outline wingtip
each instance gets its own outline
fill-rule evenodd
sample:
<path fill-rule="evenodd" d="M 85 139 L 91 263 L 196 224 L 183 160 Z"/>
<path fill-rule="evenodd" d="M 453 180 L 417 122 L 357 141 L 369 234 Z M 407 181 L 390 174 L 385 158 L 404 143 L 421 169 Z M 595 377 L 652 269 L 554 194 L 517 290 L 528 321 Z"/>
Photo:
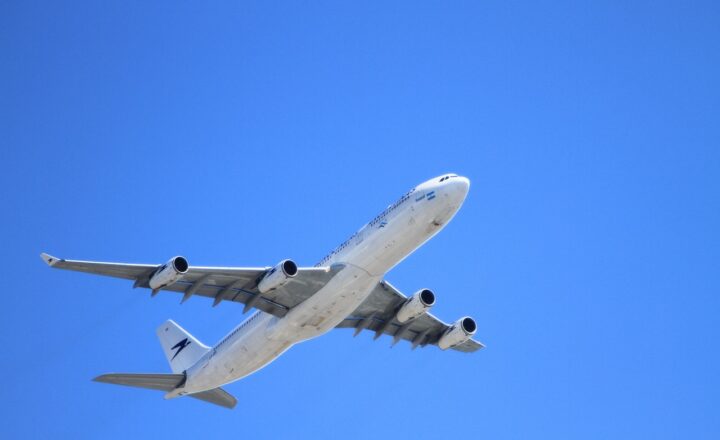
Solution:
<path fill-rule="evenodd" d="M 53 256 L 46 253 L 41 253 L 40 255 L 43 260 L 48 265 L 52 267 L 53 266 L 59 261 L 61 261 L 62 260 L 58 258 Z"/>
<path fill-rule="evenodd" d="M 96 382 L 107 383 L 107 377 L 110 375 L 106 374 L 103 374 L 93 378 L 92 381 Z"/>

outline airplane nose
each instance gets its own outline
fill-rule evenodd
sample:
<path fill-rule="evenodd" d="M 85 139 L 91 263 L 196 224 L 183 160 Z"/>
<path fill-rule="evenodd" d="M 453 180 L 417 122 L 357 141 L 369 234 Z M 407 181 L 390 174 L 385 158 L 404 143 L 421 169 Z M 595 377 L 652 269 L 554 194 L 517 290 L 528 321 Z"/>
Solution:
<path fill-rule="evenodd" d="M 459 176 L 453 175 L 444 179 L 444 182 L 440 183 L 438 189 L 438 194 L 443 194 L 442 198 L 444 202 L 437 205 L 435 216 L 432 223 L 436 226 L 444 224 L 452 218 L 466 199 L 469 189 L 470 183 L 469 179 Z"/>
<path fill-rule="evenodd" d="M 461 176 L 453 177 L 445 182 L 445 186 L 446 190 L 446 194 L 453 203 L 459 206 L 465 199 L 469 191 L 470 183 L 469 179 Z"/>
<path fill-rule="evenodd" d="M 469 179 L 465 177 L 460 176 L 456 178 L 456 184 L 459 188 L 459 190 L 466 194 L 468 193 L 470 185 L 470 183 Z"/>
<path fill-rule="evenodd" d="M 470 181 L 466 177 L 458 176 L 448 181 L 448 185 L 451 191 L 452 192 L 464 199 L 467 194 L 469 190 L 470 185 Z"/>

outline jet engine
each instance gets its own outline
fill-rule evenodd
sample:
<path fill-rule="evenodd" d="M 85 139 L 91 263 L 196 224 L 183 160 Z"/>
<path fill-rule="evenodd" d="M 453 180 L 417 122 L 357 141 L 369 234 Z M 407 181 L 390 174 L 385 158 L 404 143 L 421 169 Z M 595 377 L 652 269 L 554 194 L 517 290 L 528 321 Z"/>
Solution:
<path fill-rule="evenodd" d="M 189 266 L 187 260 L 181 256 L 176 256 L 157 269 L 149 279 L 149 285 L 151 289 L 156 290 L 174 283 L 180 279 L 188 270 Z"/>
<path fill-rule="evenodd" d="M 476 323 L 471 317 L 464 317 L 455 322 L 448 332 L 447 332 L 439 339 L 438 344 L 439 347 L 444 350 L 463 343 L 475 334 L 477 328 Z"/>
<path fill-rule="evenodd" d="M 400 323 L 404 323 L 420 316 L 428 311 L 435 303 L 435 295 L 430 289 L 422 289 L 417 292 L 401 307 L 396 316 L 396 318 Z"/>
<path fill-rule="evenodd" d="M 298 267 L 290 258 L 282 261 L 266 273 L 259 283 L 257 287 L 260 292 L 263 293 L 276 289 L 284 285 L 298 273 Z"/>

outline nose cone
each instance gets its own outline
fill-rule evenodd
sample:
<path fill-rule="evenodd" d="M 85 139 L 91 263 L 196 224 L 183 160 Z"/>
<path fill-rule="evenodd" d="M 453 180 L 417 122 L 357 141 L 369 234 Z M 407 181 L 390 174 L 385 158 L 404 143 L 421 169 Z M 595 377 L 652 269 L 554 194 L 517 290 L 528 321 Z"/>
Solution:
<path fill-rule="evenodd" d="M 469 193 L 470 183 L 470 182 L 468 178 L 461 176 L 458 177 L 453 179 L 452 178 L 452 183 L 456 185 L 459 188 L 457 189 L 465 194 Z"/>
<path fill-rule="evenodd" d="M 437 183 L 435 187 L 441 201 L 443 202 L 432 205 L 434 207 L 432 225 L 439 227 L 447 223 L 457 213 L 464 201 L 469 191 L 470 184 L 469 179 L 461 176 L 453 175 L 442 177 L 442 181 Z M 434 198 L 428 198 L 428 200 L 434 200 Z"/>
<path fill-rule="evenodd" d="M 469 191 L 470 185 L 470 181 L 466 177 L 458 176 L 459 177 L 454 177 L 448 180 L 447 183 L 448 190 L 454 198 L 462 202 L 466 197 Z"/>

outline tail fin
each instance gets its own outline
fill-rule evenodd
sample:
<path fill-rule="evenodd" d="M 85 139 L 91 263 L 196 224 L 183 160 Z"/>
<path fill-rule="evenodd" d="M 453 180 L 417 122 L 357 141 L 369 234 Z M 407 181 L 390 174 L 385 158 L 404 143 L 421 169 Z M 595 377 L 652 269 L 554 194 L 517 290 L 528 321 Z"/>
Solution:
<path fill-rule="evenodd" d="M 172 320 L 168 320 L 157 329 L 157 334 L 173 373 L 181 373 L 198 361 L 210 348 L 199 341 Z"/>

